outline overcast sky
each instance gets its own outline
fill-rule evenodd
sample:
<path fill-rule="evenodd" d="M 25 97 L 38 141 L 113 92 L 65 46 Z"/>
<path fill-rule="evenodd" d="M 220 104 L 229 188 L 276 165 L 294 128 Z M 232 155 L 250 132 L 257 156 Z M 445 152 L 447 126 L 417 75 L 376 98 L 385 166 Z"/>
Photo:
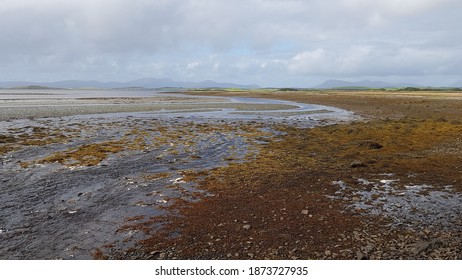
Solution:
<path fill-rule="evenodd" d="M 93 79 L 105 81 L 125 81 L 147 77 L 194 81 L 211 80 L 265 86 L 314 86 L 328 79 L 341 79 L 353 81 L 367 79 L 395 82 L 414 82 L 426 85 L 446 85 L 462 79 L 462 1 L 456 0 L 214 0 L 0 0 L 0 80 L 54 81 L 68 79 Z"/>

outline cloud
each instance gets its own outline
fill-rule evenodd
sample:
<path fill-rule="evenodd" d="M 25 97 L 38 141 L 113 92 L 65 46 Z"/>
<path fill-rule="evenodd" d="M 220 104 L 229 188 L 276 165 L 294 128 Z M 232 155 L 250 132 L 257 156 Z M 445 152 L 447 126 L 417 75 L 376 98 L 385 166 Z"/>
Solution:
<path fill-rule="evenodd" d="M 326 75 L 330 74 L 341 75 L 354 75 L 362 72 L 368 69 L 371 62 L 376 59 L 377 52 L 373 46 L 363 45 L 359 45 L 357 46 L 353 46 L 345 50 L 337 51 L 332 50 L 318 49 L 311 51 L 305 51 L 297 54 L 292 58 L 288 64 L 288 68 L 291 73 L 303 75 Z"/>
<path fill-rule="evenodd" d="M 309 1 L 297 0 L 110 0 L 40 0 L 2 0 L 0 7 L 0 69 L 4 79 L 44 79 L 89 78 L 126 80 L 142 76 L 167 77 L 178 79 L 207 79 L 214 78 L 226 81 L 253 83 L 252 78 L 269 85 L 283 80 L 302 84 L 306 82 L 306 74 L 319 77 L 379 75 L 460 75 L 462 32 L 459 25 L 462 7 L 462 2 L 453 0 L 335 0 L 331 1 L 313 0 Z"/>
<path fill-rule="evenodd" d="M 462 51 L 459 51 L 450 53 L 439 50 L 432 50 L 418 49 L 409 47 L 395 48 L 384 46 L 360 45 L 341 50 L 328 50 L 322 49 L 308 50 L 297 54 L 289 60 L 288 65 L 289 72 L 295 75 L 315 75 L 320 76 L 331 75 L 348 77 L 357 76 L 389 76 L 398 74 L 404 76 L 427 75 L 449 75 L 455 72 L 455 64 L 460 65 L 462 55 Z M 458 60 L 454 61 L 455 56 Z"/>

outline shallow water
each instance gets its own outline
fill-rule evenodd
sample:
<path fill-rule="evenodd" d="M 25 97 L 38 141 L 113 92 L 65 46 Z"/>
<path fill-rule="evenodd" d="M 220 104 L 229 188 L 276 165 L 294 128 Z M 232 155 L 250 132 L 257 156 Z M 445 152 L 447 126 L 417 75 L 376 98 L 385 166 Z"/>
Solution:
<path fill-rule="evenodd" d="M 11 136 L 29 133 L 38 127 L 48 132 L 62 131 L 69 137 L 65 142 L 40 146 L 25 146 L 2 157 L 0 177 L 1 186 L 0 191 L 0 259 L 40 259 L 69 258 L 88 259 L 92 250 L 105 244 L 118 243 L 118 249 L 132 246 L 142 233 L 136 232 L 117 232 L 126 219 L 136 216 L 152 217 L 165 214 L 164 207 L 169 205 L 173 199 L 195 200 L 195 193 L 201 192 L 193 187 L 195 183 L 182 181 L 184 171 L 205 170 L 243 159 L 250 151 L 238 123 L 228 124 L 237 127 L 232 130 L 224 130 L 219 127 L 222 123 L 198 122 L 192 123 L 185 120 L 174 120 L 166 121 L 147 118 L 142 119 L 131 117 L 103 117 L 93 118 L 70 117 L 38 120 L 19 123 L 10 132 Z M 51 155 L 75 150 L 85 145 L 126 139 L 125 145 L 132 145 L 139 137 L 143 137 L 143 143 L 138 147 L 111 154 L 95 166 L 85 166 L 71 159 L 62 163 L 39 161 Z M 20 163 L 31 163 L 24 168 Z"/>
<path fill-rule="evenodd" d="M 196 117 L 220 119 L 291 119 L 295 120 L 344 119 L 354 119 L 353 113 L 340 109 L 318 105 L 299 103 L 287 101 L 250 98 L 239 98 L 192 96 L 181 94 L 163 93 L 154 91 L 82 90 L 56 90 L 38 91 L 0 90 L 0 120 L 45 117 L 58 117 L 74 115 L 103 114 L 107 113 L 128 112 L 134 113 L 139 112 L 188 117 Z"/>

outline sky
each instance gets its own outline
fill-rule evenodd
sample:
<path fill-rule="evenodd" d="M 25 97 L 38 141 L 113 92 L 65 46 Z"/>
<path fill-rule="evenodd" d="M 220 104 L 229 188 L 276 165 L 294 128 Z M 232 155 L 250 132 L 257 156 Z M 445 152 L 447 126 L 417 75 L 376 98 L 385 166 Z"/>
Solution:
<path fill-rule="evenodd" d="M 462 79 L 462 1 L 456 0 L 203 0 L 0 0 L 0 81 L 22 80 L 44 82 L 73 79 L 123 82 L 140 78 L 169 78 L 180 81 L 197 81 L 210 80 L 243 84 L 257 84 L 264 87 L 306 87 L 315 86 L 328 79 L 355 81 L 366 79 L 393 82 L 409 82 L 435 86 L 450 85 Z"/>

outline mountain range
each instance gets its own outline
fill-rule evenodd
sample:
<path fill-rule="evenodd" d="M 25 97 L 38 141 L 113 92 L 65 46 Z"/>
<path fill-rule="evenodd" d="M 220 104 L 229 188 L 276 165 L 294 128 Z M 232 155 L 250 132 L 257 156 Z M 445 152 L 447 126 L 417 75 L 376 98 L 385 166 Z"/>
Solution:
<path fill-rule="evenodd" d="M 42 82 L 14 81 L 0 82 L 0 88 L 36 87 L 75 89 L 93 88 L 100 89 L 140 88 L 150 89 L 167 88 L 229 88 L 252 89 L 261 88 L 256 84 L 249 85 L 221 82 L 217 82 L 210 80 L 206 80 L 201 82 L 181 81 L 177 81 L 167 78 L 162 79 L 150 78 L 145 78 L 126 82 L 105 82 L 94 80 L 66 80 L 54 82 Z M 353 82 L 331 79 L 313 87 L 320 89 L 330 89 L 381 88 L 403 88 L 407 87 L 424 88 L 428 87 L 411 83 L 392 83 L 381 81 L 364 80 Z M 462 87 L 462 80 L 448 86 L 449 87 Z"/>
<path fill-rule="evenodd" d="M 177 88 L 237 88 L 248 89 L 259 88 L 259 85 L 243 85 L 231 83 L 223 83 L 207 80 L 201 82 L 177 81 L 166 78 L 164 79 L 148 78 L 140 79 L 127 82 L 104 82 L 93 80 L 68 80 L 53 82 L 38 82 L 18 81 L 0 82 L 0 87 L 5 88 L 36 86 L 54 88 L 67 88 L 71 89 L 92 88 L 104 89 L 123 88 L 145 88 L 150 89 L 170 87 Z"/>

